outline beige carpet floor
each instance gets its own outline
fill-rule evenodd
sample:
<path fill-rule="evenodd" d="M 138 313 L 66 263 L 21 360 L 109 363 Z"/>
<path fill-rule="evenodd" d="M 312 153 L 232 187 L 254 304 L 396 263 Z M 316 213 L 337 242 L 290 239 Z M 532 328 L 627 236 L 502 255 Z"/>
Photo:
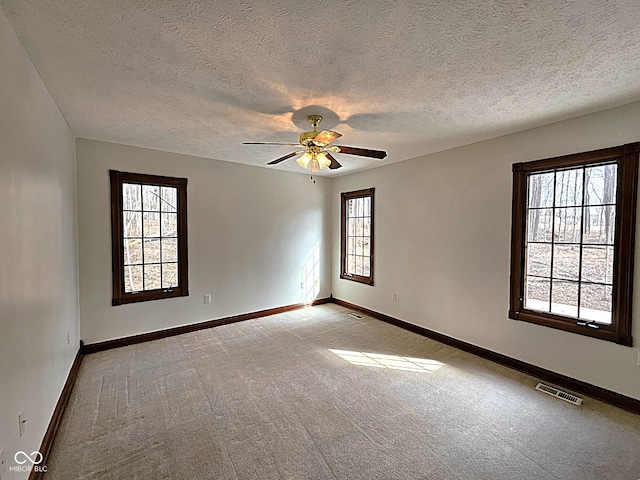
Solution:
<path fill-rule="evenodd" d="M 586 397 L 580 408 L 535 390 L 536 379 L 371 318 L 354 319 L 340 306 L 328 304 L 85 356 L 49 460 L 46 479 L 474 479 L 640 480 L 640 416 Z"/>

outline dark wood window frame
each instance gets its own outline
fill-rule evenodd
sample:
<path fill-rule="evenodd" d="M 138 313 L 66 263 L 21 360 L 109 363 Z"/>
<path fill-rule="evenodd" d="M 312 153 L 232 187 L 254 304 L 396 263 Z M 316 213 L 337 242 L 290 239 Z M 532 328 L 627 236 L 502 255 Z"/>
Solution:
<path fill-rule="evenodd" d="M 110 169 L 111 201 L 112 245 L 112 278 L 113 292 L 112 305 L 118 305 L 173 297 L 188 296 L 188 263 L 187 240 L 187 179 L 116 171 Z M 147 185 L 177 187 L 177 227 L 178 249 L 178 286 L 135 292 L 125 292 L 123 217 L 123 202 L 122 187 L 124 183 Z"/>
<path fill-rule="evenodd" d="M 354 191 L 341 193 L 341 269 L 340 278 L 349 280 L 373 286 L 374 282 L 374 209 L 375 204 L 374 201 L 375 187 Z M 347 202 L 352 199 L 363 198 L 370 197 L 370 236 L 369 234 L 370 248 L 369 256 L 370 264 L 370 275 L 366 276 L 347 273 L 347 247 L 346 243 L 347 223 Z"/>
<path fill-rule="evenodd" d="M 633 291 L 633 274 L 638 168 L 640 142 L 616 147 L 523 163 L 513 164 L 513 194 L 512 219 L 510 298 L 509 318 L 517 320 L 525 321 L 618 343 L 627 346 L 632 346 L 632 334 L 631 315 Z M 595 166 L 606 163 L 617 164 L 616 216 L 614 246 L 612 305 L 612 321 L 611 325 L 579 321 L 575 318 L 552 313 L 541 312 L 524 308 L 525 286 L 525 247 L 527 199 L 527 182 L 530 174 L 548 172 L 583 166 Z"/>

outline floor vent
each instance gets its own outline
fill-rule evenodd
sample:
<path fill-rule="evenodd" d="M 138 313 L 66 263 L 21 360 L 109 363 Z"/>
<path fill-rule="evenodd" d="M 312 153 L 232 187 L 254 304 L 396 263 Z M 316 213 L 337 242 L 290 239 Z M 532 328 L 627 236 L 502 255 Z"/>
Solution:
<path fill-rule="evenodd" d="M 354 318 L 358 319 L 362 319 L 363 317 L 363 316 L 356 313 L 349 313 L 348 315 Z"/>
<path fill-rule="evenodd" d="M 573 404 L 579 406 L 582 404 L 583 400 L 582 398 L 576 396 L 542 383 L 538 383 L 534 389 L 541 391 L 550 395 L 556 397 Z"/>

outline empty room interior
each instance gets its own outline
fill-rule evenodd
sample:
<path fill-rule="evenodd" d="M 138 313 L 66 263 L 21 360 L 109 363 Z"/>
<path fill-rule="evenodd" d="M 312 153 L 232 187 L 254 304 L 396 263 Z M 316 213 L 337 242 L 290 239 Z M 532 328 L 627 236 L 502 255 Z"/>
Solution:
<path fill-rule="evenodd" d="M 0 0 L 0 479 L 554 479 L 640 479 L 640 267 L 635 268 L 640 138 L 640 8 L 635 0 L 435 1 L 204 2 L 194 1 Z"/>

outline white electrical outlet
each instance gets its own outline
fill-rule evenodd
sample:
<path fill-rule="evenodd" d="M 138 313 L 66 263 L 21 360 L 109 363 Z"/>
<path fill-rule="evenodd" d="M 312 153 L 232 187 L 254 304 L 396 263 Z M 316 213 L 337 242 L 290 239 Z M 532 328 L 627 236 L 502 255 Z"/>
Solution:
<path fill-rule="evenodd" d="M 67 344 L 70 344 L 71 337 L 70 336 L 70 332 L 67 332 Z"/>
<path fill-rule="evenodd" d="M 23 436 L 26 429 L 26 421 L 27 423 L 26 417 L 24 413 L 24 411 L 23 411 L 18 414 L 19 430 L 20 437 L 22 437 Z"/>
<path fill-rule="evenodd" d="M 397 299 L 397 293 L 393 293 L 392 295 L 392 299 L 393 301 L 397 301 L 398 297 Z"/>
<path fill-rule="evenodd" d="M 640 366 L 640 350 L 637 355 L 637 365 Z"/>
<path fill-rule="evenodd" d="M 204 297 L 204 303 L 206 304 L 210 304 L 211 302 L 211 294 L 205 294 Z"/>

